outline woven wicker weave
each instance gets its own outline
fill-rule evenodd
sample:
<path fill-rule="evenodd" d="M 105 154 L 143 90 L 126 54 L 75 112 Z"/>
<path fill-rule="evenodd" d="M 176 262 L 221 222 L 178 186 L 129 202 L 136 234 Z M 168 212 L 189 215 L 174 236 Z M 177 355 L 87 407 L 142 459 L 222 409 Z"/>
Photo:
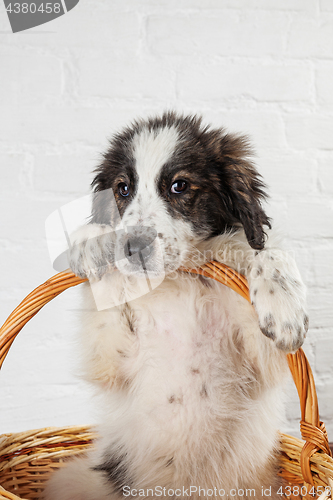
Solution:
<path fill-rule="evenodd" d="M 301 431 L 304 441 L 284 434 L 280 435 L 280 474 L 291 488 L 284 489 L 284 495 L 289 498 L 314 498 L 309 494 L 313 492 L 318 493 L 320 486 L 324 490 L 321 499 L 332 498 L 333 472 L 333 461 L 324 424 L 319 419 L 317 396 L 312 371 L 301 348 L 296 354 L 288 355 L 289 366 L 298 392 L 301 408 Z M 67 428 L 48 428 L 0 436 L 0 500 L 38 499 L 44 484 L 52 471 L 63 465 L 63 460 L 71 456 L 84 453 L 91 444 L 96 435 L 90 427 L 71 427 Z M 77 277 L 71 271 L 58 274 L 40 286 L 27 296 L 9 317 L 0 330 L 0 368 L 13 342 L 24 325 L 47 303 L 69 287 L 75 286 L 85 281 Z M 245 278 L 226 266 L 215 262 L 210 262 L 198 269 L 181 269 L 184 271 L 203 275 L 214 279 L 228 286 L 248 300 L 249 296 L 248 284 Z M 313 485 L 317 490 L 311 489 Z"/>

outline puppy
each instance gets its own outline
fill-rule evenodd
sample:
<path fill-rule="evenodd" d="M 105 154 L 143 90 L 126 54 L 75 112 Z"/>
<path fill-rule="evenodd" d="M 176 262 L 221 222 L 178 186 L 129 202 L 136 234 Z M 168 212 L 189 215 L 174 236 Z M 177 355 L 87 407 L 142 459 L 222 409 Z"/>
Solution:
<path fill-rule="evenodd" d="M 302 344 L 309 324 L 305 309 L 305 289 L 293 259 L 277 247 L 261 202 L 265 199 L 265 187 L 251 160 L 251 151 L 246 138 L 203 126 L 196 116 L 180 116 L 171 112 L 159 117 L 137 122 L 113 138 L 93 181 L 94 194 L 91 222 L 72 235 L 71 268 L 78 276 L 88 276 L 91 283 L 82 286 L 84 310 L 81 327 L 82 365 L 86 379 L 96 386 L 104 401 L 98 440 L 86 457 L 72 460 L 51 478 L 44 493 L 44 500 L 108 500 L 139 496 L 195 499 L 208 496 L 240 499 L 263 496 L 263 490 L 270 488 L 272 498 L 279 498 L 276 460 L 277 432 L 282 412 L 282 383 L 287 372 L 286 353 L 296 351 Z M 211 259 L 223 262 L 244 275 L 249 283 L 252 305 L 232 290 L 213 280 L 180 271 L 181 267 L 194 268 Z M 95 285 L 99 299 L 95 302 L 91 291 Z M 103 307 L 96 308 L 105 299 Z"/>

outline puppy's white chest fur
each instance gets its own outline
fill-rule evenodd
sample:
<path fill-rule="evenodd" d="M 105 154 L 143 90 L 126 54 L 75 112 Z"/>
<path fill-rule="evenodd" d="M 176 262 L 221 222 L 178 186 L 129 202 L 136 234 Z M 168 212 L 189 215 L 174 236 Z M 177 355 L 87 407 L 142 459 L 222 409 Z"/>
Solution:
<path fill-rule="evenodd" d="M 86 354 L 91 360 L 96 351 L 100 352 L 101 343 L 105 344 L 105 376 L 114 362 L 129 382 L 137 376 L 146 377 L 145 383 L 149 383 L 149 374 L 151 373 L 150 385 L 163 388 L 170 385 L 172 380 L 176 380 L 178 385 L 183 382 L 185 392 L 194 375 L 211 376 L 210 370 L 221 364 L 222 359 L 228 360 L 229 343 L 235 348 L 232 337 L 233 332 L 240 332 L 241 320 L 235 318 L 230 304 L 238 298 L 223 285 L 207 280 L 204 284 L 199 276 L 194 279 L 180 274 L 178 280 L 167 279 L 156 289 L 149 294 L 110 310 L 90 313 L 88 325 L 84 319 L 84 334 L 89 343 L 89 348 Z M 100 370 L 101 360 L 97 362 Z M 119 286 L 124 278 L 119 279 Z M 116 350 L 112 347 L 116 342 Z M 113 293 L 118 293 L 114 287 Z"/>
<path fill-rule="evenodd" d="M 243 420 L 247 413 L 244 440 L 248 431 L 247 425 L 265 428 L 266 434 L 260 433 L 264 442 L 274 441 L 276 424 L 274 412 L 280 406 L 280 397 L 274 399 L 272 389 L 276 382 L 273 377 L 281 378 L 281 355 L 261 333 L 255 311 L 243 298 L 219 283 L 197 277 L 194 279 L 180 274 L 178 280 L 165 279 L 161 286 L 147 295 L 111 310 L 89 313 L 90 323 L 84 322 L 85 365 L 89 379 L 109 389 L 104 394 L 109 411 L 108 429 L 111 421 L 112 435 L 117 437 L 118 446 L 136 454 L 133 443 L 153 456 L 160 454 L 171 457 L 177 463 L 189 459 L 196 450 L 201 452 L 195 460 L 207 454 L 219 455 L 220 466 L 227 466 L 222 454 L 228 450 L 228 462 L 231 466 L 230 446 L 237 449 L 240 438 L 231 445 L 235 420 Z M 272 357 L 271 368 L 260 369 L 263 347 Z M 271 399 L 271 412 L 260 417 L 260 410 Z M 249 455 L 260 448 L 260 437 L 255 446 L 248 448 Z M 242 426 L 238 426 L 237 434 L 242 433 Z M 210 429 L 207 436 L 202 429 Z"/>
<path fill-rule="evenodd" d="M 134 342 L 134 348 L 127 362 L 128 373 L 134 377 L 142 373 L 141 383 L 149 385 L 163 404 L 192 404 L 201 391 L 201 397 L 206 397 L 211 378 L 215 376 L 213 372 L 227 353 L 222 351 L 233 320 L 227 312 L 228 295 L 222 286 L 213 286 L 208 288 L 197 279 L 194 283 L 190 278 L 180 278 L 181 282 L 170 281 L 148 297 L 135 301 L 131 306 L 137 338 Z"/>

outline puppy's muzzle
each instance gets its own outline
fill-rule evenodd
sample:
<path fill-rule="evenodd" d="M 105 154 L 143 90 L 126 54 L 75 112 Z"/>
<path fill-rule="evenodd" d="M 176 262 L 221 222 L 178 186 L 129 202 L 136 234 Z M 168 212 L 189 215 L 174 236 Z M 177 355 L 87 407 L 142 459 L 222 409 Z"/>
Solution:
<path fill-rule="evenodd" d="M 126 257 L 130 263 L 136 266 L 140 266 L 145 267 L 146 262 L 148 261 L 151 256 L 153 252 L 153 244 L 154 238 L 147 236 L 128 236 L 127 240 L 124 246 L 124 253 Z"/>

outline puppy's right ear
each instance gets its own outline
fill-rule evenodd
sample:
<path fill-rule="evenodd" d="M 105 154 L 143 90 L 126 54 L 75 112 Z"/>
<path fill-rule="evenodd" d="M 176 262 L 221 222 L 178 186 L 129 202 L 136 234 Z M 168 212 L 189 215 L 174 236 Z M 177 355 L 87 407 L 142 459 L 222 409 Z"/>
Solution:
<path fill-rule="evenodd" d="M 106 224 L 114 227 L 120 222 L 120 216 L 119 212 L 112 187 L 113 172 L 112 165 L 108 160 L 109 160 L 107 155 L 105 155 L 105 159 L 100 166 L 95 169 L 96 175 L 91 184 L 93 190 L 92 209 L 92 213 L 90 222 L 98 224 Z"/>
<path fill-rule="evenodd" d="M 110 211 L 107 194 L 109 190 L 103 186 L 107 185 L 103 182 L 103 177 L 102 173 L 97 174 L 91 184 L 93 188 L 92 211 L 91 222 L 99 224 L 108 224 L 110 220 Z"/>

